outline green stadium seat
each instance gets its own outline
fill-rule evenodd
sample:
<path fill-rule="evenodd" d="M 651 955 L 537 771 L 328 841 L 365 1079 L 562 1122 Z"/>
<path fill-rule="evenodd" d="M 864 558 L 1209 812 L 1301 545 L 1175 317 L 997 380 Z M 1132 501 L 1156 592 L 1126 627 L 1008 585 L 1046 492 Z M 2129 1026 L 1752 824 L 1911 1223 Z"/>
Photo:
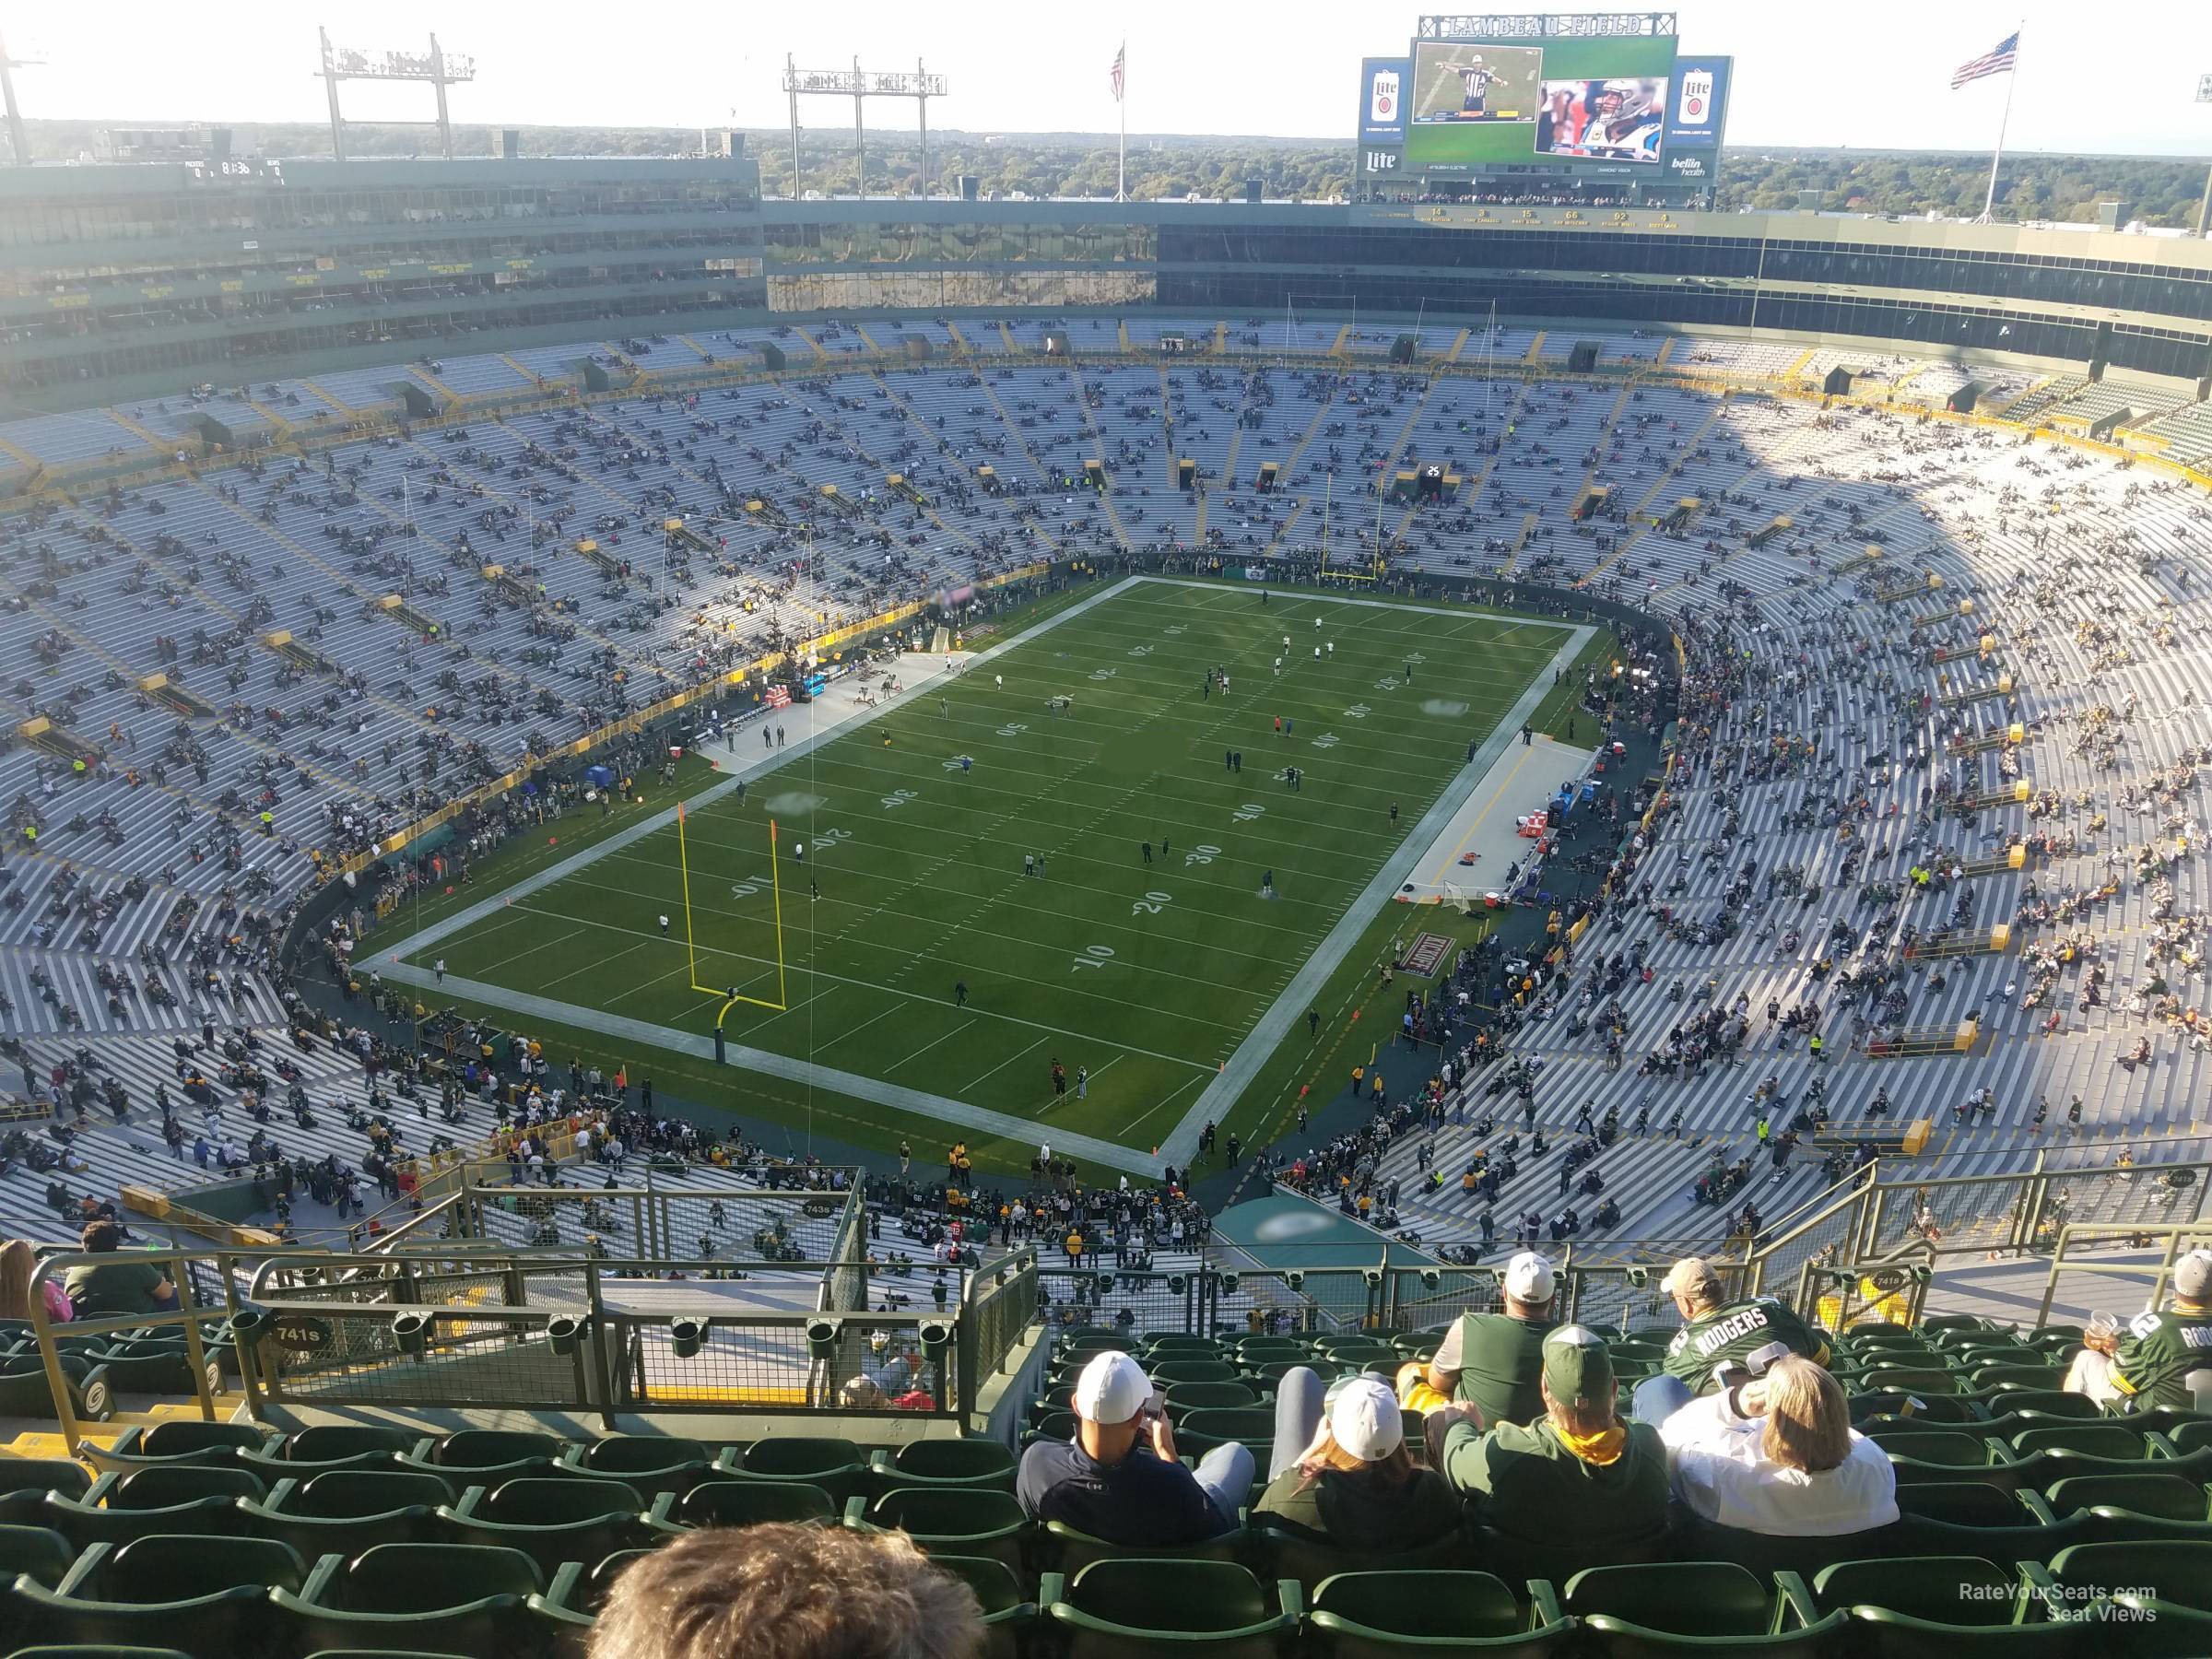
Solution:
<path fill-rule="evenodd" d="M 2141 1432 L 2118 1423 L 2067 1423 L 2029 1430 L 2013 1437 L 2009 1448 L 2016 1457 L 2030 1456 L 2038 1453 L 2058 1451 L 2116 1460 L 2148 1459 L 2151 1451 Z"/>
<path fill-rule="evenodd" d="M 518 1549 L 529 1555 L 547 1577 L 565 1560 L 595 1560 L 617 1550 L 641 1546 L 649 1541 L 644 1500 L 634 1488 L 612 1479 L 578 1480 L 525 1477 L 507 1481 L 496 1488 L 470 1487 L 457 1506 L 441 1506 L 439 1517 L 456 1542 Z"/>
<path fill-rule="evenodd" d="M 1253 1406 L 1235 1408 L 1200 1408 L 1188 1411 L 1175 1425 L 1178 1435 L 1194 1434 L 1210 1437 L 1215 1442 L 1238 1441 L 1258 1448 L 1271 1446 L 1275 1430 L 1275 1415 L 1272 1406 Z"/>
<path fill-rule="evenodd" d="M 822 1488 L 836 1509 L 851 1497 L 864 1494 L 869 1467 L 862 1450 L 851 1441 L 829 1437 L 781 1436 L 750 1443 L 738 1456 L 725 1452 L 715 1465 L 716 1473 L 724 1477 L 804 1483 Z"/>
<path fill-rule="evenodd" d="M 1947 1430 L 1939 1428 L 1895 1429 L 1886 1427 L 1870 1431 L 1867 1436 L 1894 1458 L 1905 1458 L 1920 1463 L 1965 1466 L 1984 1465 L 1992 1460 L 1991 1443 L 1969 1428 Z"/>
<path fill-rule="evenodd" d="M 1569 1622 L 1537 1623 L 1503 1582 L 1485 1571 L 1350 1571 L 1327 1578 L 1312 1590 L 1306 1619 L 1307 1651 L 1320 1659 L 1398 1659 L 1410 1654 L 1481 1654 L 1492 1659 L 1533 1659 L 1564 1650 Z"/>
<path fill-rule="evenodd" d="M 64 1535 L 52 1528 L 0 1524 L 0 1584 L 6 1584 L 18 1574 L 26 1574 L 49 1590 L 58 1586 L 77 1553 Z"/>
<path fill-rule="evenodd" d="M 1142 1558 L 1095 1561 L 1071 1576 L 1049 1571 L 1041 1580 L 1039 1600 L 1057 1636 L 1065 1659 L 1137 1659 L 1148 1655 L 1204 1654 L 1208 1659 L 1276 1659 L 1287 1650 L 1299 1624 L 1301 1604 L 1298 1585 L 1288 1582 L 1265 1586 L 1247 1569 L 1230 1561 Z"/>
<path fill-rule="evenodd" d="M 2155 1431 L 2162 1433 L 2172 1448 L 2183 1454 L 2212 1451 L 2212 1419 L 2192 1415 L 2191 1419 L 2157 1427 Z M 2127 1421 L 2133 1425 L 2142 1419 L 2132 1414 Z"/>
<path fill-rule="evenodd" d="M 1175 1384 L 1210 1382 L 1236 1382 L 1240 1381 L 1240 1371 L 1234 1363 L 1216 1359 L 1172 1359 L 1149 1366 L 1148 1373 L 1156 1387 L 1165 1388 Z"/>
<path fill-rule="evenodd" d="M 1962 1526 L 2012 1526 L 2025 1524 L 2030 1519 L 2015 1494 L 1994 1485 L 1969 1478 L 1946 1482 L 1926 1482 L 1898 1488 L 1897 1500 L 1901 1512 Z"/>
<path fill-rule="evenodd" d="M 83 1465 L 68 1459 L 37 1459 L 0 1455 L 0 1524 L 40 1525 L 47 1492 L 54 1491 L 68 1499 L 82 1499 L 92 1478 Z"/>
<path fill-rule="evenodd" d="M 557 1622 L 587 1627 L 601 1610 L 617 1577 L 633 1562 L 653 1553 L 652 1548 L 639 1548 L 615 1552 L 594 1563 L 565 1562 L 536 1606 L 538 1612 L 551 1615 Z"/>
<path fill-rule="evenodd" d="M 712 1476 L 717 1451 L 691 1439 L 669 1436 L 620 1434 L 570 1445 L 558 1466 L 576 1473 L 618 1479 L 650 1500 L 665 1493 L 680 1494 Z"/>
<path fill-rule="evenodd" d="M 1011 1571 L 1025 1571 L 1037 1532 L 1014 1493 L 992 1489 L 908 1488 L 885 1494 L 871 1505 L 858 1497 L 848 1501 L 843 1523 L 855 1530 L 904 1531 L 927 1553 L 981 1557 L 1002 1560 Z"/>
<path fill-rule="evenodd" d="M 1078 1420 L 1071 1410 L 1058 1409 L 1046 1412 L 1037 1418 L 1029 1433 L 1029 1439 L 1054 1441 L 1071 1440 L 1077 1431 Z"/>
<path fill-rule="evenodd" d="M 2100 1653 L 2125 1653 L 2132 1659 L 2185 1653 L 2192 1659 L 2212 1653 L 2212 1538 L 2187 1542 L 2077 1544 L 2053 1553 L 2049 1566 L 2025 1566 L 2030 1590 L 2045 1599 L 2052 1616 L 2088 1619 L 2102 1640 Z M 2108 1611 L 2100 1602 L 2118 1604 Z"/>
<path fill-rule="evenodd" d="M 174 1648 L 103 1644 L 65 1643 L 18 1648 L 6 1659 L 194 1659 Z M 406 1656 L 384 1655 L 379 1659 L 406 1659 Z"/>
<path fill-rule="evenodd" d="M 2141 1473 L 2106 1474 L 2067 1477 L 2051 1484 L 2042 1494 L 2054 1514 L 2063 1515 L 2080 1510 L 2100 1507 L 2120 1510 L 2146 1517 L 2179 1522 L 2204 1522 L 2210 1512 L 2204 1486 L 2159 1471 L 2157 1464 L 2147 1464 Z"/>
<path fill-rule="evenodd" d="M 1296 1580 L 1310 1591 L 1332 1576 L 1398 1572 L 1445 1573 L 1475 1568 L 1477 1560 L 1473 1540 L 1463 1531 L 1450 1532 L 1418 1549 L 1386 1553 L 1346 1547 L 1268 1525 L 1268 1516 L 1256 1518 L 1250 1532 L 1252 1547 L 1247 1559 L 1271 1578 Z"/>
<path fill-rule="evenodd" d="M 2042 1391 L 2060 1390 L 2065 1378 L 2065 1367 L 2016 1364 L 1984 1365 L 1968 1373 L 1969 1391 L 1981 1395 L 1998 1390 L 2025 1390 Z"/>
<path fill-rule="evenodd" d="M 870 1454 L 869 1483 L 877 1494 L 903 1488 L 982 1487 L 1012 1491 L 1018 1469 L 1018 1458 L 1003 1442 L 986 1438 L 927 1439 L 909 1442 L 894 1451 L 879 1450 Z"/>
<path fill-rule="evenodd" d="M 1936 1314 L 1924 1317 L 1918 1328 L 1935 1339 L 1944 1333 L 1978 1333 L 1997 1331 L 2005 1328 L 1982 1316 L 1967 1314 Z"/>
<path fill-rule="evenodd" d="M 1095 1536 L 1060 1522 L 1046 1522 L 1042 1529 L 1044 1535 L 1038 1547 L 1038 1559 L 1071 1578 L 1094 1562 L 1136 1559 L 1170 1559 L 1194 1561 L 1242 1561 L 1250 1555 L 1252 1535 L 1249 1526 L 1241 1523 L 1237 1528 L 1196 1543 L 1171 1547 L 1153 1546 L 1121 1546 Z"/>
<path fill-rule="evenodd" d="M 241 1506 L 241 1500 L 258 1500 L 265 1495 L 259 1479 L 240 1466 L 179 1465 L 172 1467 L 143 1466 L 125 1475 L 103 1474 L 78 1500 L 48 1495 L 41 1512 L 41 1524 L 62 1532 L 77 1549 L 100 1542 L 119 1544 L 159 1534 L 218 1535 L 243 1535 L 253 1530 L 253 1518 Z"/>
<path fill-rule="evenodd" d="M 18 1359 L 0 1366 L 0 1418 L 20 1418 L 37 1420 L 59 1420 L 43 1368 L 34 1358 L 27 1363 Z M 115 1409 L 104 1366 L 88 1366 L 79 1373 L 65 1377 L 71 1393 L 71 1408 L 80 1420 L 100 1422 L 112 1418 Z"/>
<path fill-rule="evenodd" d="M 2085 1653 L 2084 1633 L 2079 1628 L 2057 1623 L 2015 1623 L 2027 1607 L 2018 1571 L 2006 1565 L 1975 1557 L 1933 1555 L 1839 1562 L 1815 1574 L 1808 1588 L 1802 1581 L 1784 1586 L 1785 1599 L 1800 1618 L 1848 1616 L 1839 1653 L 1877 1654 L 1881 1659 L 1971 1659 Z"/>
<path fill-rule="evenodd" d="M 2033 1413 L 2043 1417 L 2077 1420 L 2099 1420 L 2104 1417 L 2100 1407 L 2088 1396 L 2054 1388 L 2047 1389 L 2006 1389 L 2001 1392 L 1990 1391 L 1981 1402 L 1993 1418 L 2000 1413 Z"/>
<path fill-rule="evenodd" d="M 1858 1394 L 1876 1392 L 1901 1393 L 1918 1396 L 1963 1394 L 1967 1390 L 1959 1374 L 1938 1367 L 1881 1366 L 1861 1372 L 1855 1377 L 1839 1376 L 1848 1392 Z"/>
<path fill-rule="evenodd" d="M 294 1550 L 274 1540 L 165 1534 L 120 1544 L 96 1543 L 85 1550 L 54 1590 L 49 1591 L 27 1579 L 17 1579 L 13 1598 L 21 1633 L 38 1641 L 173 1646 L 199 1655 L 253 1655 L 267 1653 L 276 1642 L 277 1624 L 270 1597 L 273 1591 L 300 1589 L 308 1569 Z"/>
<path fill-rule="evenodd" d="M 1138 1339 L 1119 1332 L 1091 1329 L 1065 1334 L 1055 1341 L 1053 1351 L 1055 1359 L 1063 1356 L 1078 1355 L 1088 1356 L 1100 1351 L 1116 1350 L 1135 1354 L 1143 1351 L 1144 1344 Z"/>
<path fill-rule="evenodd" d="M 447 1534 L 436 1512 L 447 1501 L 445 1484 L 437 1477 L 419 1471 L 393 1468 L 327 1469 L 307 1478 L 280 1480 L 265 1503 L 247 1502 L 243 1507 L 254 1535 L 280 1539 L 312 1560 L 334 1550 L 350 1557 L 382 1543 L 443 1542 Z"/>
<path fill-rule="evenodd" d="M 1574 1573 L 1556 1598 L 1548 1582 L 1531 1583 L 1532 1600 L 1547 1623 L 1565 1613 L 1601 1635 L 1604 1652 L 1610 1655 L 1739 1651 L 1818 1659 L 1844 1621 L 1841 1614 L 1801 1622 L 1787 1631 L 1777 1596 L 1754 1572 L 1734 1563 L 1678 1560 L 1661 1563 L 1589 1568 Z"/>
<path fill-rule="evenodd" d="M 147 1427 L 126 1427 L 110 1447 L 86 1441 L 81 1453 L 99 1470 L 124 1473 L 155 1463 L 235 1463 L 242 1451 L 273 1453 L 281 1436 L 256 1424 L 175 1418 Z"/>
<path fill-rule="evenodd" d="M 466 1430 L 419 1444 L 394 1460 L 399 1467 L 433 1473 L 445 1482 L 454 1501 L 472 1486 L 493 1487 L 515 1478 L 556 1477 L 568 1443 L 557 1436 L 528 1431 Z"/>
<path fill-rule="evenodd" d="M 376 1546 L 350 1560 L 335 1554 L 322 1558 L 299 1593 L 279 1586 L 272 1598 L 293 1624 L 293 1650 L 346 1649 L 401 1650 L 450 1654 L 508 1654 L 530 1651 L 537 1620 L 528 1602 L 544 1588 L 531 1556 L 513 1548 L 466 1545 L 399 1544 Z"/>
<path fill-rule="evenodd" d="M 1171 1385 L 1164 1388 L 1165 1400 L 1171 1418 L 1179 1420 L 1182 1414 L 1196 1409 L 1249 1407 L 1260 1404 L 1259 1393 L 1247 1383 L 1236 1382 L 1194 1382 Z"/>
<path fill-rule="evenodd" d="M 964 1580 L 977 1595 L 986 1630 L 986 1642 L 981 1659 L 1017 1659 L 1027 1651 L 1039 1618 L 1038 1604 L 1026 1598 L 1017 1574 L 1000 1559 L 932 1553 L 934 1565 Z"/>
<path fill-rule="evenodd" d="M 657 1527 L 744 1526 L 770 1523 L 829 1523 L 836 1520 L 838 1512 L 829 1494 L 822 1488 L 804 1483 L 710 1477 L 680 1495 L 665 1492 L 654 1499 L 649 1520 Z"/>
<path fill-rule="evenodd" d="M 1961 1424 L 1978 1421 L 1983 1415 L 1972 1402 L 1963 1396 L 1931 1393 L 1923 1394 L 1884 1388 L 1860 1393 L 1848 1390 L 1853 1420 L 1856 1425 L 1882 1416 L 1930 1424 Z"/>
<path fill-rule="evenodd" d="M 396 1469 L 398 1457 L 424 1447 L 428 1439 L 412 1430 L 379 1425 L 330 1424 L 296 1430 L 270 1448 L 241 1449 L 238 1458 L 270 1481 L 284 1478 L 307 1479 L 321 1472 L 341 1469 Z"/>
<path fill-rule="evenodd" d="M 1221 1357 L 1221 1345 L 1214 1338 L 1194 1334 L 1178 1333 L 1147 1334 L 1144 1339 L 1144 1359 L 1148 1366 L 1154 1360 L 1174 1358 L 1217 1359 Z"/>
<path fill-rule="evenodd" d="M 196 1394 L 197 1381 L 183 1346 L 134 1344 L 110 1350 L 103 1361 L 110 1388 L 118 1393 L 130 1394 Z M 218 1366 L 214 1379 L 220 1393 L 221 1374 Z"/>

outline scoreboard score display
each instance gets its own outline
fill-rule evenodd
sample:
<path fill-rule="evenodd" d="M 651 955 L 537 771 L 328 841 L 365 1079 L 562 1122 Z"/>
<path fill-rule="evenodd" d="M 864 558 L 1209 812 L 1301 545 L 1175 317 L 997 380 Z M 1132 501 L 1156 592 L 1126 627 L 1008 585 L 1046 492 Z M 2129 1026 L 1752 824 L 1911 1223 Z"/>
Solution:
<path fill-rule="evenodd" d="M 1717 174 L 1731 59 L 1677 56 L 1674 35 L 1545 35 L 1416 41 L 1406 59 L 1368 59 L 1363 63 L 1359 172 L 1369 178 L 1386 173 L 1443 180 L 1603 178 L 1658 184 L 1709 186 Z"/>

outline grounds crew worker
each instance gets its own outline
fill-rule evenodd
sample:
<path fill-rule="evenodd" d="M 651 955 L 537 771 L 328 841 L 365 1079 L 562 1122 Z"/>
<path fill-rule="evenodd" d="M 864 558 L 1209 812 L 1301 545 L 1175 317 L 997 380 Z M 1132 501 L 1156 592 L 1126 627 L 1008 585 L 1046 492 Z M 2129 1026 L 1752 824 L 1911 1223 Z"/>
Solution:
<path fill-rule="evenodd" d="M 2190 1408 L 2194 1403 L 2189 1385 L 2191 1373 L 2212 1370 L 2212 1251 L 2195 1250 L 2179 1259 L 2173 1270 L 2174 1305 L 2166 1312 L 2143 1312 L 2122 1328 L 2107 1332 L 2093 1328 L 2069 1371 L 2065 1386 L 2070 1391 L 2086 1394 L 2115 1413 L 2167 1406 Z"/>
<path fill-rule="evenodd" d="M 1724 1303 L 1721 1281 L 1711 1266 L 1700 1257 L 1677 1260 L 1663 1281 L 1662 1289 L 1670 1295 L 1686 1324 L 1671 1341 L 1662 1368 L 1665 1373 L 1679 1379 L 1699 1395 L 1717 1389 L 1716 1368 L 1724 1367 L 1754 1372 L 1764 1370 L 1762 1351 L 1778 1344 L 1825 1367 L 1830 1356 L 1828 1343 L 1778 1300 L 1762 1297 Z"/>
<path fill-rule="evenodd" d="M 1475 1404 L 1479 1409 L 1484 1429 L 1500 1422 L 1530 1425 L 1546 1415 L 1540 1386 L 1544 1337 L 1559 1324 L 1553 1315 L 1556 1278 L 1552 1264 L 1541 1253 L 1523 1251 L 1509 1261 L 1502 1278 L 1503 1312 L 1465 1312 L 1451 1325 L 1425 1369 L 1412 1364 L 1400 1371 L 1401 1401 L 1425 1411 L 1448 1401 Z"/>

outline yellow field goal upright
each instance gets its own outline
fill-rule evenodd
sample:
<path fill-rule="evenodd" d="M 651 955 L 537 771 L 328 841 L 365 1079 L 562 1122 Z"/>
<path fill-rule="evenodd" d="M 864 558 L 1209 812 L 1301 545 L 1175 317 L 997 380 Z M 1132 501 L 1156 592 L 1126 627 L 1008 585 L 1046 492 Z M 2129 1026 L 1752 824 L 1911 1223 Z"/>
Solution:
<path fill-rule="evenodd" d="M 768 827 L 776 959 L 777 998 L 772 1001 L 742 994 L 730 987 L 709 986 L 700 982 L 689 892 L 686 807 L 680 801 L 677 808 L 685 932 L 691 987 L 695 992 L 723 999 L 715 1022 L 717 1032 L 731 1008 L 741 1003 L 778 1012 L 788 1011 L 784 948 L 780 900 L 780 870 L 777 856 L 777 824 L 771 818 Z"/>

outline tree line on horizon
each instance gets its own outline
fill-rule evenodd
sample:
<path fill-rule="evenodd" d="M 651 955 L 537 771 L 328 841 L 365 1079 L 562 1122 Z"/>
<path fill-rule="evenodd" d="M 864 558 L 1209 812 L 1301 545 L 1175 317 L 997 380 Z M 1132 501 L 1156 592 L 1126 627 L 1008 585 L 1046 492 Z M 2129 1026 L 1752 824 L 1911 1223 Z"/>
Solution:
<path fill-rule="evenodd" d="M 1972 217 L 1981 211 L 1989 170 L 1986 157 L 1955 152 L 1844 150 L 1743 146 L 1725 152 L 1718 206 L 1723 210 L 1795 210 L 1810 196 L 1821 210 L 1913 217 Z M 1307 139 L 1146 135 L 1130 138 L 1127 191 L 1136 200 L 1241 196 L 1247 180 L 1257 178 L 1270 200 L 1340 201 L 1353 192 L 1354 146 Z M 2132 202 L 2131 218 L 2165 228 L 2194 226 L 2206 180 L 2206 161 L 2163 158 L 2020 153 L 2004 158 L 1996 216 L 2007 220 L 2094 221 L 2100 201 Z M 1089 135 L 984 135 L 947 129 L 931 135 L 926 194 L 955 194 L 960 176 L 973 174 L 987 196 L 1112 198 L 1116 185 L 1116 147 L 1112 138 Z M 700 128 L 579 126 L 521 128 L 524 156 L 653 157 L 698 153 Z M 849 135 L 834 128 L 802 131 L 799 191 L 827 196 L 853 194 L 861 178 Z M 923 159 L 915 133 L 888 130 L 868 135 L 865 183 L 869 194 L 923 195 Z M 321 123 L 232 124 L 235 149 L 280 159 L 328 156 L 328 129 Z M 116 121 L 31 121 L 32 154 L 45 161 L 92 156 L 98 133 Z M 426 129 L 365 124 L 348 126 L 348 148 L 356 157 L 395 159 L 432 154 Z M 792 159 L 787 131 L 746 130 L 747 152 L 759 163 L 764 194 L 792 195 Z M 498 153 L 499 128 L 456 125 L 456 153 L 484 158 Z"/>

